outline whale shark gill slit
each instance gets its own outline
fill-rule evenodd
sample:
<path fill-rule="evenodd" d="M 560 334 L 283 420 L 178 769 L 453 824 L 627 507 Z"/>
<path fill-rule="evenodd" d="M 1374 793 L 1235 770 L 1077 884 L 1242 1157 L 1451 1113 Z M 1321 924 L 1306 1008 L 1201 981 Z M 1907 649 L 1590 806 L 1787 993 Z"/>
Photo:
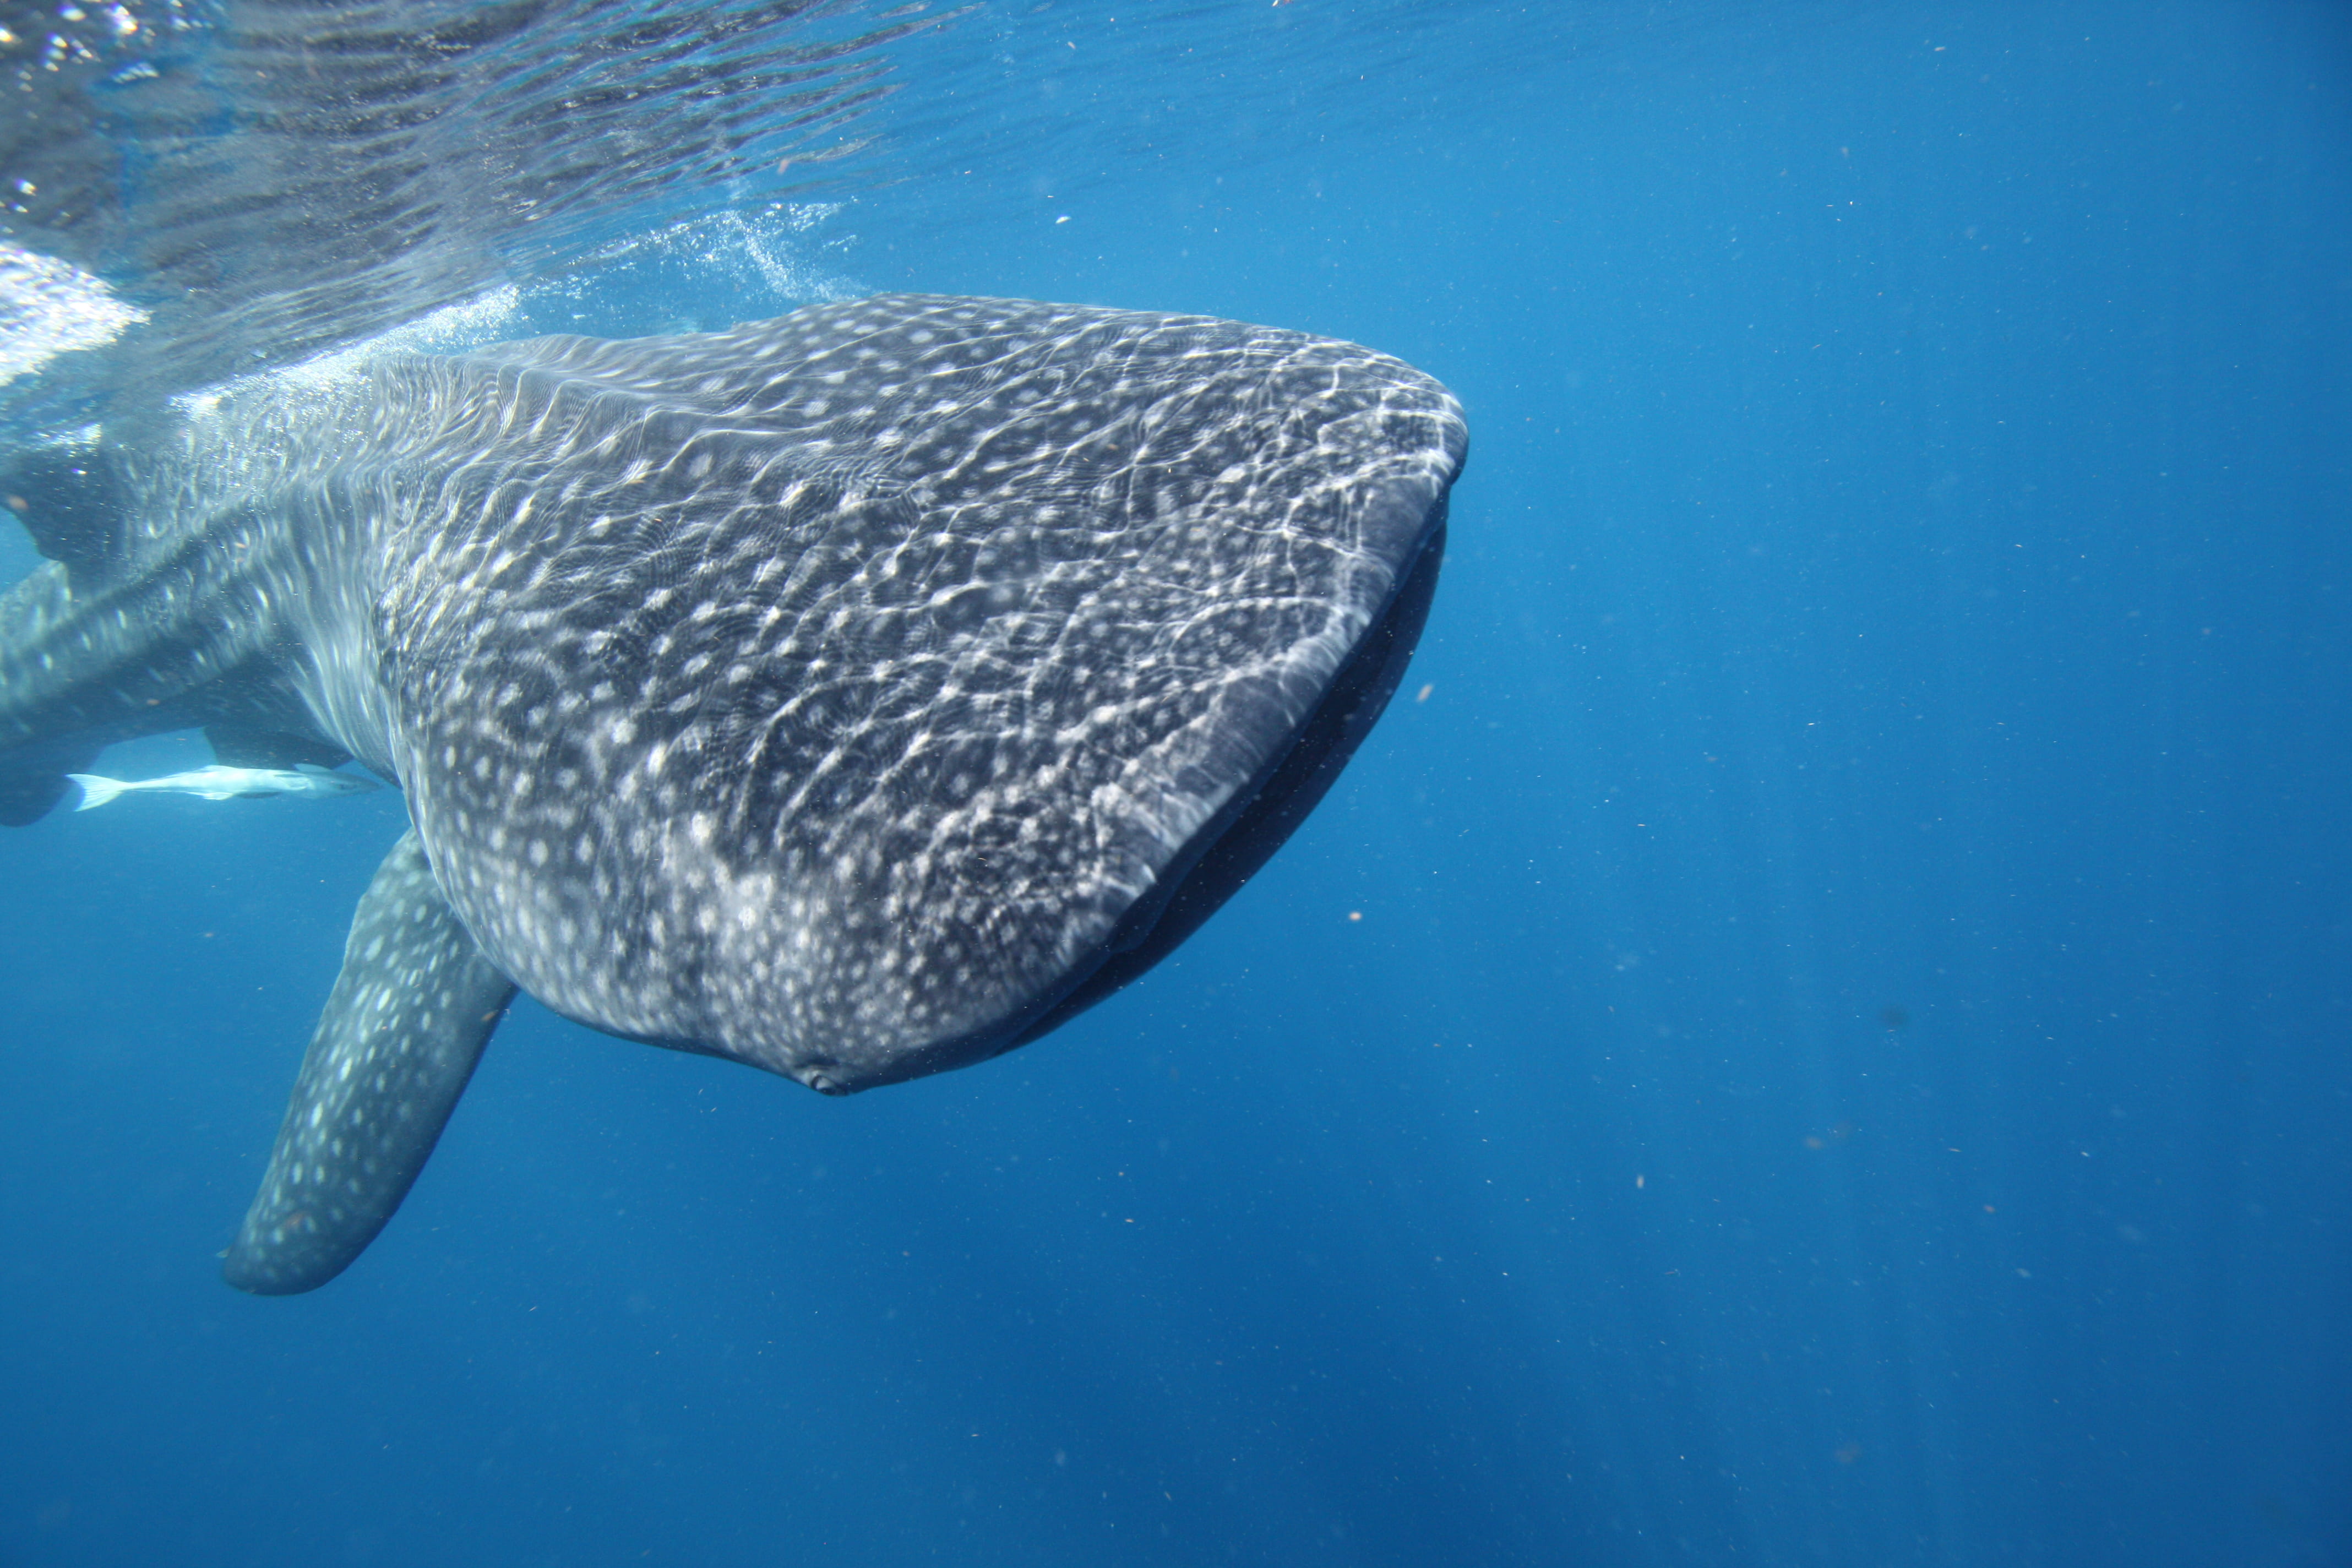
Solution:
<path fill-rule="evenodd" d="M 1354 344 L 1234 321 L 1017 301 L 901 295 L 817 307 L 720 333 L 616 342 L 560 337 L 439 356 L 385 351 L 332 384 L 242 384 L 200 406 L 107 430 L 104 458 L 123 525 L 58 515 L 54 561 L 0 598 L 0 815 L 34 816 L 98 743 L 189 723 L 263 766 L 351 756 L 404 791 L 413 835 L 378 874 L 229 1277 L 249 1289 L 307 1289 L 350 1262 L 407 1189 L 486 1038 L 436 1002 L 445 993 L 492 1016 L 507 984 L 603 1033 L 739 1060 L 840 1094 L 982 1060 L 1051 1030 L 1149 970 L 1236 892 L 1318 802 L 1395 690 L 1428 613 L 1467 427 L 1445 388 L 1400 361 Z M 49 464 L 33 489 L 71 498 L 73 473 Z"/>

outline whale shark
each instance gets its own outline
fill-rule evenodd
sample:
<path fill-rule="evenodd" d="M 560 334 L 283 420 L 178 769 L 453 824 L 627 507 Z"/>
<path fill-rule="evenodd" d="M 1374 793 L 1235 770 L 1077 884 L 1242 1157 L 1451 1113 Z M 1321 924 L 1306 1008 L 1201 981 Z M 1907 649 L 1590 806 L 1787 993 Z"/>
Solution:
<path fill-rule="evenodd" d="M 836 1096 L 981 1061 L 1044 1035 L 1150 969 L 1244 885 L 1321 798 L 1394 691 L 1425 623 L 1468 435 L 1460 405 L 1440 384 L 1392 357 L 1327 337 L 1199 317 L 985 299 L 893 295 L 811 308 L 725 331 L 618 341 L 558 336 L 442 355 L 386 351 L 328 378 L 261 375 L 19 454 L 0 489 L 47 561 L 0 599 L 0 821 L 41 817 L 110 742 L 201 725 L 222 767 L 332 768 L 354 760 L 403 791 L 409 824 L 366 889 L 260 1185 L 223 1266 L 229 1284 L 266 1295 L 311 1290 L 350 1266 L 402 1203 L 518 988 L 567 1018 L 626 1039 L 737 1059 Z"/>

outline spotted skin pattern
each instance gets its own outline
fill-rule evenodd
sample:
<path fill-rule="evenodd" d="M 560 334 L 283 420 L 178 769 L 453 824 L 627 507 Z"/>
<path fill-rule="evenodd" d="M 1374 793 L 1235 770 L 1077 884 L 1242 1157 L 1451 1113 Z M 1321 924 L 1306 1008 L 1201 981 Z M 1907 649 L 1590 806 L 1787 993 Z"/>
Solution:
<path fill-rule="evenodd" d="M 378 870 L 358 905 L 342 967 L 302 1066 L 265 1176 L 223 1269 L 228 1283 L 260 1295 L 299 1292 L 341 1272 L 380 1232 L 421 1170 L 516 988 L 489 965 L 442 898 L 415 833 L 404 834 Z"/>
<path fill-rule="evenodd" d="M 1337 341 L 1222 321 L 1002 300 L 885 295 L 708 335 L 614 342 L 559 337 L 446 357 L 388 355 L 340 384 L 235 392 L 109 457 L 126 521 L 105 547 L 0 601 L 0 778 L 45 735 L 114 733 L 146 708 L 321 737 L 399 782 L 449 918 L 496 970 L 557 1012 L 613 1034 L 741 1060 L 844 1093 L 981 1059 L 1034 1035 L 1110 959 L 1294 752 L 1335 689 L 1353 704 L 1334 768 L 1393 689 L 1426 599 L 1467 431 L 1444 388 L 1396 360 Z"/>

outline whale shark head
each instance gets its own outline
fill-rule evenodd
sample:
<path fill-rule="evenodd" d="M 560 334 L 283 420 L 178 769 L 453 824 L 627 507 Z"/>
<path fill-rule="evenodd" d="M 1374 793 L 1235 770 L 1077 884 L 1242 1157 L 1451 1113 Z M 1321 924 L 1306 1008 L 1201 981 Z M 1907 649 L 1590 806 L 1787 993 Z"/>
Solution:
<path fill-rule="evenodd" d="M 345 1266 L 398 1205 L 515 986 L 600 1031 L 740 1059 L 838 1094 L 968 1063 L 1037 1037 L 1143 973 L 1241 887 L 1318 800 L 1395 689 L 1430 604 L 1466 427 L 1444 388 L 1395 359 L 1329 339 L 1214 320 L 1001 300 L 886 295 L 713 334 L 616 342 L 560 337 L 446 357 L 390 354 L 333 396 L 250 394 L 123 458 L 99 507 L 79 478 L 50 484 L 44 547 L 66 564 L 0 603 L 0 784 L 41 807 L 51 772 L 151 710 L 230 733 L 360 758 L 398 778 L 414 826 L 370 888 L 270 1165 L 227 1271 L 248 1289 L 309 1289 Z"/>
<path fill-rule="evenodd" d="M 479 483 L 451 485 L 386 598 L 383 640 L 398 767 L 421 837 L 453 905 L 496 963 L 550 1006 L 609 1032 L 739 1057 L 831 1091 L 863 1088 L 985 1056 L 1032 1032 L 1115 955 L 1139 948 L 1190 877 L 1237 884 L 1270 822 L 1296 820 L 1294 794 L 1341 760 L 1388 693 L 1425 601 L 1464 426 L 1444 390 L 1395 361 L 1334 342 L 1221 321 L 1002 302 L 895 297 L 823 308 L 724 334 L 612 344 L 558 339 L 489 355 L 507 398 L 475 416 L 539 433 L 521 444 L 485 436 Z M 1316 752 L 1271 795 L 1266 789 L 1303 742 Z"/>

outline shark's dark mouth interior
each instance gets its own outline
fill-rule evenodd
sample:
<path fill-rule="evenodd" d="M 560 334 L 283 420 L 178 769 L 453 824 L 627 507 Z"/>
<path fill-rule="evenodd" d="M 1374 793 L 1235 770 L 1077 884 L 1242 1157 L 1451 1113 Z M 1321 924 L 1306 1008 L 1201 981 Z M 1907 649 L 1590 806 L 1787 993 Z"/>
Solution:
<path fill-rule="evenodd" d="M 1441 566 L 1445 535 L 1443 500 L 1427 540 L 1385 613 L 1358 647 L 1290 746 L 1251 787 L 1238 792 L 1223 811 L 1206 822 L 1163 877 L 1160 893 L 1131 907 L 1105 945 L 1104 962 L 1062 998 L 998 1048 L 1010 1049 L 1050 1032 L 1144 973 L 1185 941 L 1265 864 L 1319 802 L 1385 707 L 1402 679 L 1423 627 Z"/>

